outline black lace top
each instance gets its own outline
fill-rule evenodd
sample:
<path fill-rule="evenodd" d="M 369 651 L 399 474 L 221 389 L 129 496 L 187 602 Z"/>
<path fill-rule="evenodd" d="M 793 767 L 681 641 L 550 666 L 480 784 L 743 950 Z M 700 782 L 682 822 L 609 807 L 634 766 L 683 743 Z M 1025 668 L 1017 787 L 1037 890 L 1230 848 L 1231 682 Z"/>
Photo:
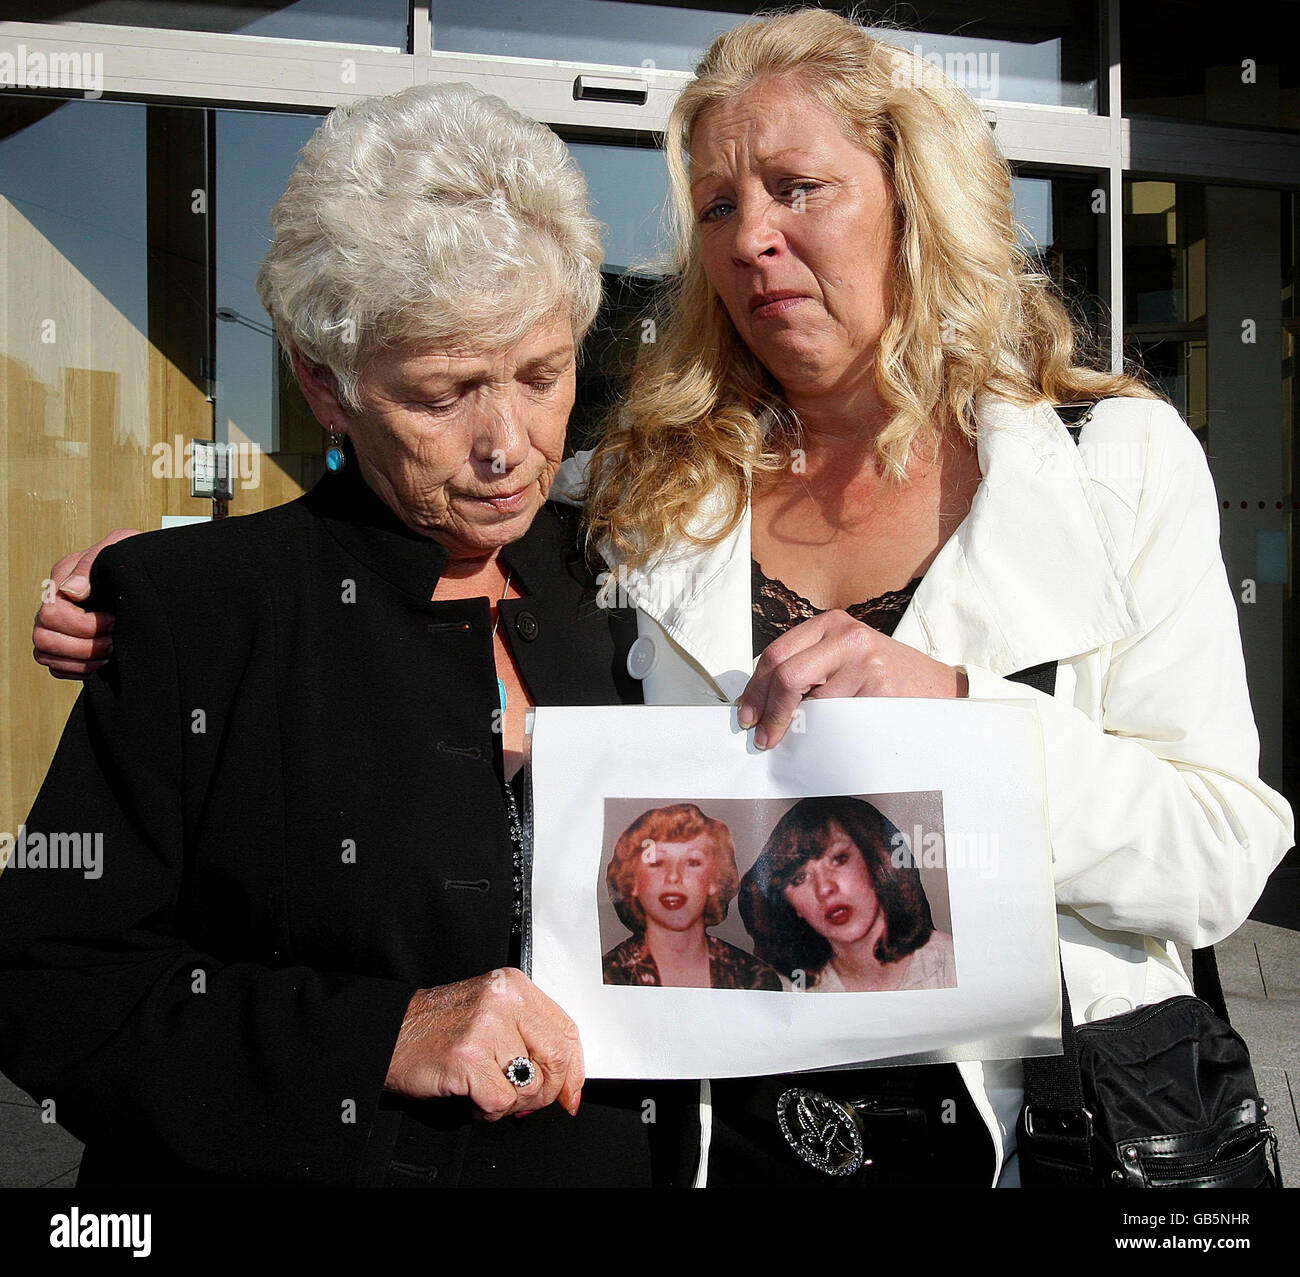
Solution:
<path fill-rule="evenodd" d="M 756 560 L 752 560 L 752 620 L 754 654 L 756 658 L 775 638 L 794 626 L 825 611 L 814 606 L 810 601 L 794 592 L 781 581 L 766 576 Z M 907 608 L 922 578 L 917 577 L 901 589 L 887 592 L 875 598 L 851 605 L 844 610 L 853 617 L 890 637 Z"/>
<path fill-rule="evenodd" d="M 712 1081 L 712 1130 L 709 1163 L 709 1186 L 802 1189 L 875 1185 L 892 1187 L 959 1188 L 986 1187 L 991 1179 L 993 1153 L 987 1130 L 954 1063 L 862 1069 Z M 925 1129 L 905 1157 L 898 1146 L 881 1146 L 872 1164 L 849 1179 L 834 1182 L 803 1164 L 788 1147 L 777 1120 L 778 1097 L 791 1086 L 812 1089 L 842 1100 L 874 1099 L 896 1108 L 901 1104 L 925 1110 Z M 755 560 L 752 566 L 752 626 L 755 657 L 782 632 L 823 612 L 779 581 L 766 576 Z M 851 616 L 891 636 L 921 581 L 919 576 L 902 588 L 845 609 Z"/>

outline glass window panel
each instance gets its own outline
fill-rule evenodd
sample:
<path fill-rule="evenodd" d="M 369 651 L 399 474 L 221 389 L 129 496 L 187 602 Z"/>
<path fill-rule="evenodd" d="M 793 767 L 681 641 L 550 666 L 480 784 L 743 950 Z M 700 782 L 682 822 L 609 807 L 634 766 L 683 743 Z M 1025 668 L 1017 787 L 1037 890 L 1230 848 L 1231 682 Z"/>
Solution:
<path fill-rule="evenodd" d="M 659 274 L 658 259 L 668 247 L 664 209 L 667 190 L 667 172 L 662 153 L 656 149 L 573 141 L 568 146 L 588 181 L 592 212 L 604 226 L 605 257 L 604 270 L 616 274 Z"/>
<path fill-rule="evenodd" d="M 899 14 L 900 23 L 916 30 L 872 29 L 879 38 L 916 51 L 948 72 L 974 96 L 984 99 L 1096 108 L 1098 50 L 1095 0 L 1052 0 L 1031 6 L 1004 0 L 974 6 L 964 0 L 945 0 Z M 431 0 L 435 48 L 521 57 L 585 61 L 634 67 L 646 65 L 690 71 L 715 35 L 769 5 L 642 3 L 631 0 L 551 0 L 543 5 L 532 0 Z M 854 4 L 826 4 L 847 13 L 862 7 Z"/>
<path fill-rule="evenodd" d="M 207 342 L 206 213 L 193 211 L 193 192 L 204 186 L 203 112 L 180 108 L 7 96 L 0 100 L 0 416 L 0 565 L 8 605 L 0 629 L 0 719 L 23 748 L 0 750 L 0 810 L 26 813 L 48 764 L 76 687 L 59 685 L 30 660 L 30 627 L 50 567 L 64 552 L 91 544 L 112 527 L 158 528 L 167 517 L 208 514 L 211 504 L 189 498 L 181 440 L 211 434 L 211 411 L 199 374 Z"/>
<path fill-rule="evenodd" d="M 1295 6 L 1241 5 L 1229 8 L 1188 0 L 1178 6 L 1176 21 L 1166 6 L 1153 5 L 1143 0 L 1121 0 L 1122 107 L 1125 115 L 1149 116 L 1263 128 L 1300 129 L 1300 69 L 1290 41 L 1282 36 L 1280 8 L 1294 10 Z"/>
<path fill-rule="evenodd" d="M 644 328 L 644 319 L 654 300 L 657 282 L 645 276 L 604 271 L 602 275 L 603 297 L 600 312 L 583 345 L 578 370 L 576 398 L 568 433 L 569 451 L 577 451 L 591 447 L 604 429 L 632 370 L 640 343 L 653 338 L 653 331 Z"/>
<path fill-rule="evenodd" d="M 644 335 L 641 319 L 652 297 L 662 258 L 669 246 L 664 213 L 668 175 L 660 150 L 571 140 L 570 149 L 587 179 L 593 213 L 603 224 L 606 253 L 602 274 L 604 293 L 601 310 L 584 346 L 579 366 L 578 393 L 568 435 L 574 451 L 589 446 L 603 426 L 623 386 Z"/>
<path fill-rule="evenodd" d="M 1052 203 L 1052 179 L 1019 177 L 1013 179 L 1012 184 L 1019 239 L 1022 247 L 1040 252 L 1044 251 L 1053 242 Z"/>
<path fill-rule="evenodd" d="M 407 48 L 408 0 L 296 0 L 292 3 L 276 3 L 272 0 L 205 0 L 196 4 L 180 0 L 74 0 L 30 0 L 0 5 L 0 18 L 25 21 L 68 21 L 360 44 L 403 49 Z"/>
<path fill-rule="evenodd" d="M 494 0 L 432 0 L 433 45 L 439 49 L 509 56 L 691 70 L 714 37 L 740 20 L 744 15 L 707 9 L 633 3 L 622 0 Z"/>
<path fill-rule="evenodd" d="M 1096 334 L 1105 312 L 1099 289 L 1099 217 L 1091 210 L 1096 179 L 1064 175 L 1028 176 L 1023 174 L 1013 178 L 1012 186 L 1021 244 L 1035 255 L 1043 272 L 1051 277 L 1076 315 Z"/>
<path fill-rule="evenodd" d="M 1155 181 L 1128 181 L 1124 187 L 1124 281 L 1126 326 L 1205 323 L 1206 291 L 1204 188 L 1198 185 Z"/>
<path fill-rule="evenodd" d="M 1204 442 L 1207 428 L 1206 344 L 1204 340 L 1190 340 L 1153 338 L 1134 341 L 1131 352 L 1141 366 Z"/>
<path fill-rule="evenodd" d="M 246 513 L 290 500 L 318 479 L 323 467 L 324 434 L 304 402 L 280 356 L 269 318 L 256 295 L 255 278 L 270 241 L 269 213 L 283 193 L 299 150 L 321 121 L 317 116 L 218 110 L 216 114 L 216 369 L 215 404 L 216 438 L 234 445 L 233 458 L 238 467 L 232 513 Z"/>
<path fill-rule="evenodd" d="M 139 334 L 147 331 L 146 139 L 144 107 L 138 105 L 69 103 L 61 108 L 53 101 L 7 99 L 0 151 L 0 189 L 9 213 L 21 216 L 49 248 L 49 262 L 61 261 L 89 283 Z"/>
<path fill-rule="evenodd" d="M 1026 32 L 1022 39 L 981 38 L 966 28 L 958 36 L 929 32 L 907 33 L 881 29 L 872 32 L 881 39 L 916 53 L 944 71 L 971 95 L 982 100 L 1079 107 L 1095 110 L 1096 76 L 1088 71 L 1081 80 L 1066 75 L 1064 67 L 1065 49 L 1062 36 Z"/>

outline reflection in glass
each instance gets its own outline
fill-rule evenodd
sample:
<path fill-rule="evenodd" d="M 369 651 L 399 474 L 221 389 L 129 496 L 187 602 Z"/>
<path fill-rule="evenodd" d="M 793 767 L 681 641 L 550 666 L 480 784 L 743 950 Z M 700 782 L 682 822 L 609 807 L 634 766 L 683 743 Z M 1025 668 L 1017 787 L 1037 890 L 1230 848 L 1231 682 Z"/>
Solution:
<path fill-rule="evenodd" d="M 738 9 L 757 11 L 771 6 L 759 4 L 714 10 L 706 5 L 670 5 L 611 0 L 431 0 L 434 48 L 527 58 L 593 62 L 628 67 L 650 66 L 691 71 L 714 36 L 746 18 Z M 988 0 L 974 21 L 968 5 L 939 1 L 919 13 L 910 9 L 898 15 L 900 22 L 918 21 L 926 31 L 869 28 L 878 38 L 914 51 L 941 68 L 976 98 L 1096 109 L 1096 6 L 1088 0 L 1063 0 L 1032 6 Z M 848 13 L 861 7 L 853 4 L 825 4 Z"/>
<path fill-rule="evenodd" d="M 320 477 L 325 440 L 282 361 L 268 318 L 255 291 L 255 276 L 270 243 L 269 211 L 283 193 L 298 152 L 321 121 L 315 116 L 231 111 L 216 112 L 217 199 L 216 246 L 216 438 L 235 445 L 234 459 L 242 464 L 231 513 L 249 513 L 291 500 Z"/>
<path fill-rule="evenodd" d="M 613 273 L 660 274 L 662 264 L 659 259 L 668 247 L 663 206 L 667 192 L 667 172 L 663 156 L 658 149 L 570 141 L 569 148 L 587 179 L 593 213 L 604 226 L 605 258 L 604 269 Z"/>
<path fill-rule="evenodd" d="M 1090 179 L 1064 176 L 1042 177 L 1021 175 L 1013 178 L 1012 187 L 1021 244 L 1035 256 L 1041 270 L 1054 281 L 1073 313 L 1095 337 L 1100 328 L 1104 312 L 1099 285 L 1099 218 L 1093 210 L 1095 182 Z"/>
<path fill-rule="evenodd" d="M 1278 27 L 1283 12 L 1295 5 L 1209 5 L 1200 0 L 1182 0 L 1172 22 L 1169 8 L 1142 0 L 1122 0 L 1120 17 L 1123 112 L 1128 116 L 1149 116 L 1260 128 L 1300 128 L 1300 65 Z"/>
<path fill-rule="evenodd" d="M 1201 185 L 1160 181 L 1129 181 L 1124 184 L 1124 311 L 1126 338 L 1134 355 L 1199 435 L 1205 440 L 1209 414 L 1208 377 L 1205 191 Z"/>
<path fill-rule="evenodd" d="M 1125 320 L 1128 325 L 1204 323 L 1206 305 L 1204 188 L 1198 185 L 1153 181 L 1129 181 L 1124 186 Z"/>
<path fill-rule="evenodd" d="M 668 176 L 661 151 L 656 149 L 570 141 L 569 148 L 587 178 L 593 212 L 604 226 L 605 260 L 602 272 L 604 291 L 601 310 L 585 342 L 579 366 L 577 398 L 568 437 L 573 451 L 590 446 L 607 419 L 631 370 L 640 341 L 655 336 L 642 322 L 654 293 L 655 283 L 669 245 L 664 212 Z"/>
<path fill-rule="evenodd" d="M 209 504 L 190 500 L 175 437 L 210 436 L 211 414 L 199 376 L 206 338 L 203 250 L 206 217 L 191 211 L 191 192 L 204 184 L 202 113 L 186 109 L 6 96 L 0 126 L 0 232 L 5 310 L 0 332 L 0 395 L 4 426 L 0 439 L 0 559 L 8 603 L 0 635 L 0 719 L 20 749 L 0 751 L 0 812 L 25 814 L 48 765 L 75 687 L 52 684 L 45 672 L 29 660 L 31 625 L 51 563 L 72 548 L 89 545 L 113 527 L 159 528 L 165 515 L 208 514 Z"/>
<path fill-rule="evenodd" d="M 1157 337 L 1134 341 L 1131 352 L 1160 390 L 1165 395 L 1204 442 L 1208 423 L 1207 400 L 1207 344 L 1205 340 L 1162 339 Z"/>
<path fill-rule="evenodd" d="M 971 96 L 984 100 L 1080 107 L 1095 111 L 1096 79 L 1091 74 L 1079 81 L 1063 73 L 1064 41 L 1058 34 L 1038 39 L 1029 31 L 1020 39 L 987 38 L 976 36 L 968 26 L 958 35 L 901 32 L 875 28 L 872 33 L 882 40 L 914 52 L 941 69 Z"/>
<path fill-rule="evenodd" d="M 619 0 L 432 0 L 433 42 L 436 49 L 540 59 L 583 61 L 634 67 L 648 66 L 677 70 L 691 70 L 716 35 L 744 18 L 744 14 L 698 8 L 633 3 Z"/>

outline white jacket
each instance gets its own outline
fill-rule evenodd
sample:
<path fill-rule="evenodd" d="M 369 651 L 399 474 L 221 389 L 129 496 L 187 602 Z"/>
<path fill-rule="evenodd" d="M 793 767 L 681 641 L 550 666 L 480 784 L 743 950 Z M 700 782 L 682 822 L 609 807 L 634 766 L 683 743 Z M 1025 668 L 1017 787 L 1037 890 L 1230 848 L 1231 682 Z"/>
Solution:
<path fill-rule="evenodd" d="M 1218 504 L 1202 448 L 1173 408 L 1156 400 L 1112 399 L 1096 405 L 1077 446 L 1050 406 L 1026 408 L 985 396 L 978 406 L 978 457 L 983 477 L 967 517 L 933 561 L 892 637 L 968 673 L 972 698 L 1034 698 L 1042 723 L 1063 967 L 1076 1022 L 1101 1018 L 1190 990 L 1174 946 L 1198 947 L 1223 939 L 1246 919 L 1273 868 L 1293 843 L 1293 816 L 1286 802 L 1258 778 L 1259 744 L 1248 695 L 1235 603 L 1220 554 Z M 638 606 L 639 641 L 632 656 L 649 704 L 714 703 L 736 699 L 753 669 L 749 513 L 730 537 L 706 550 L 687 544 L 646 571 L 617 573 L 615 581 Z M 1013 1148 L 1022 1087 L 1019 1062 L 958 1065 L 997 1146 L 995 1184 Z M 1004 676 L 1049 660 L 1060 661 L 1054 698 Z M 565 464 L 553 495 L 576 499 L 582 490 L 586 456 Z M 1014 1160 L 1001 1182 L 1017 1183 Z"/>

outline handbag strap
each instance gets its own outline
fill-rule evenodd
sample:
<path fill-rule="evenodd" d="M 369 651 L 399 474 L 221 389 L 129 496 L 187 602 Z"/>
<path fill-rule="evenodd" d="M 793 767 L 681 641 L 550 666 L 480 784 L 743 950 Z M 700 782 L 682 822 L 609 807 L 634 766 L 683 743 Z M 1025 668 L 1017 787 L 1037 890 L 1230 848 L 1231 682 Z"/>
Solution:
<path fill-rule="evenodd" d="M 1066 982 L 1061 971 L 1061 1032 L 1062 1054 L 1024 1058 L 1024 1104 L 1021 1117 L 1021 1143 L 1028 1135 L 1034 1150 L 1033 1161 L 1021 1154 L 1021 1179 L 1028 1187 L 1081 1186 L 1091 1182 L 1091 1119 L 1084 1102 L 1077 1048 Z M 1049 661 L 1006 676 L 1011 681 L 1019 682 L 1050 696 L 1054 695 L 1058 662 Z"/>
<path fill-rule="evenodd" d="M 1194 994 L 1208 1004 L 1217 1016 L 1227 1024 L 1231 1023 L 1213 946 L 1191 950 L 1192 964 L 1191 981 Z"/>

